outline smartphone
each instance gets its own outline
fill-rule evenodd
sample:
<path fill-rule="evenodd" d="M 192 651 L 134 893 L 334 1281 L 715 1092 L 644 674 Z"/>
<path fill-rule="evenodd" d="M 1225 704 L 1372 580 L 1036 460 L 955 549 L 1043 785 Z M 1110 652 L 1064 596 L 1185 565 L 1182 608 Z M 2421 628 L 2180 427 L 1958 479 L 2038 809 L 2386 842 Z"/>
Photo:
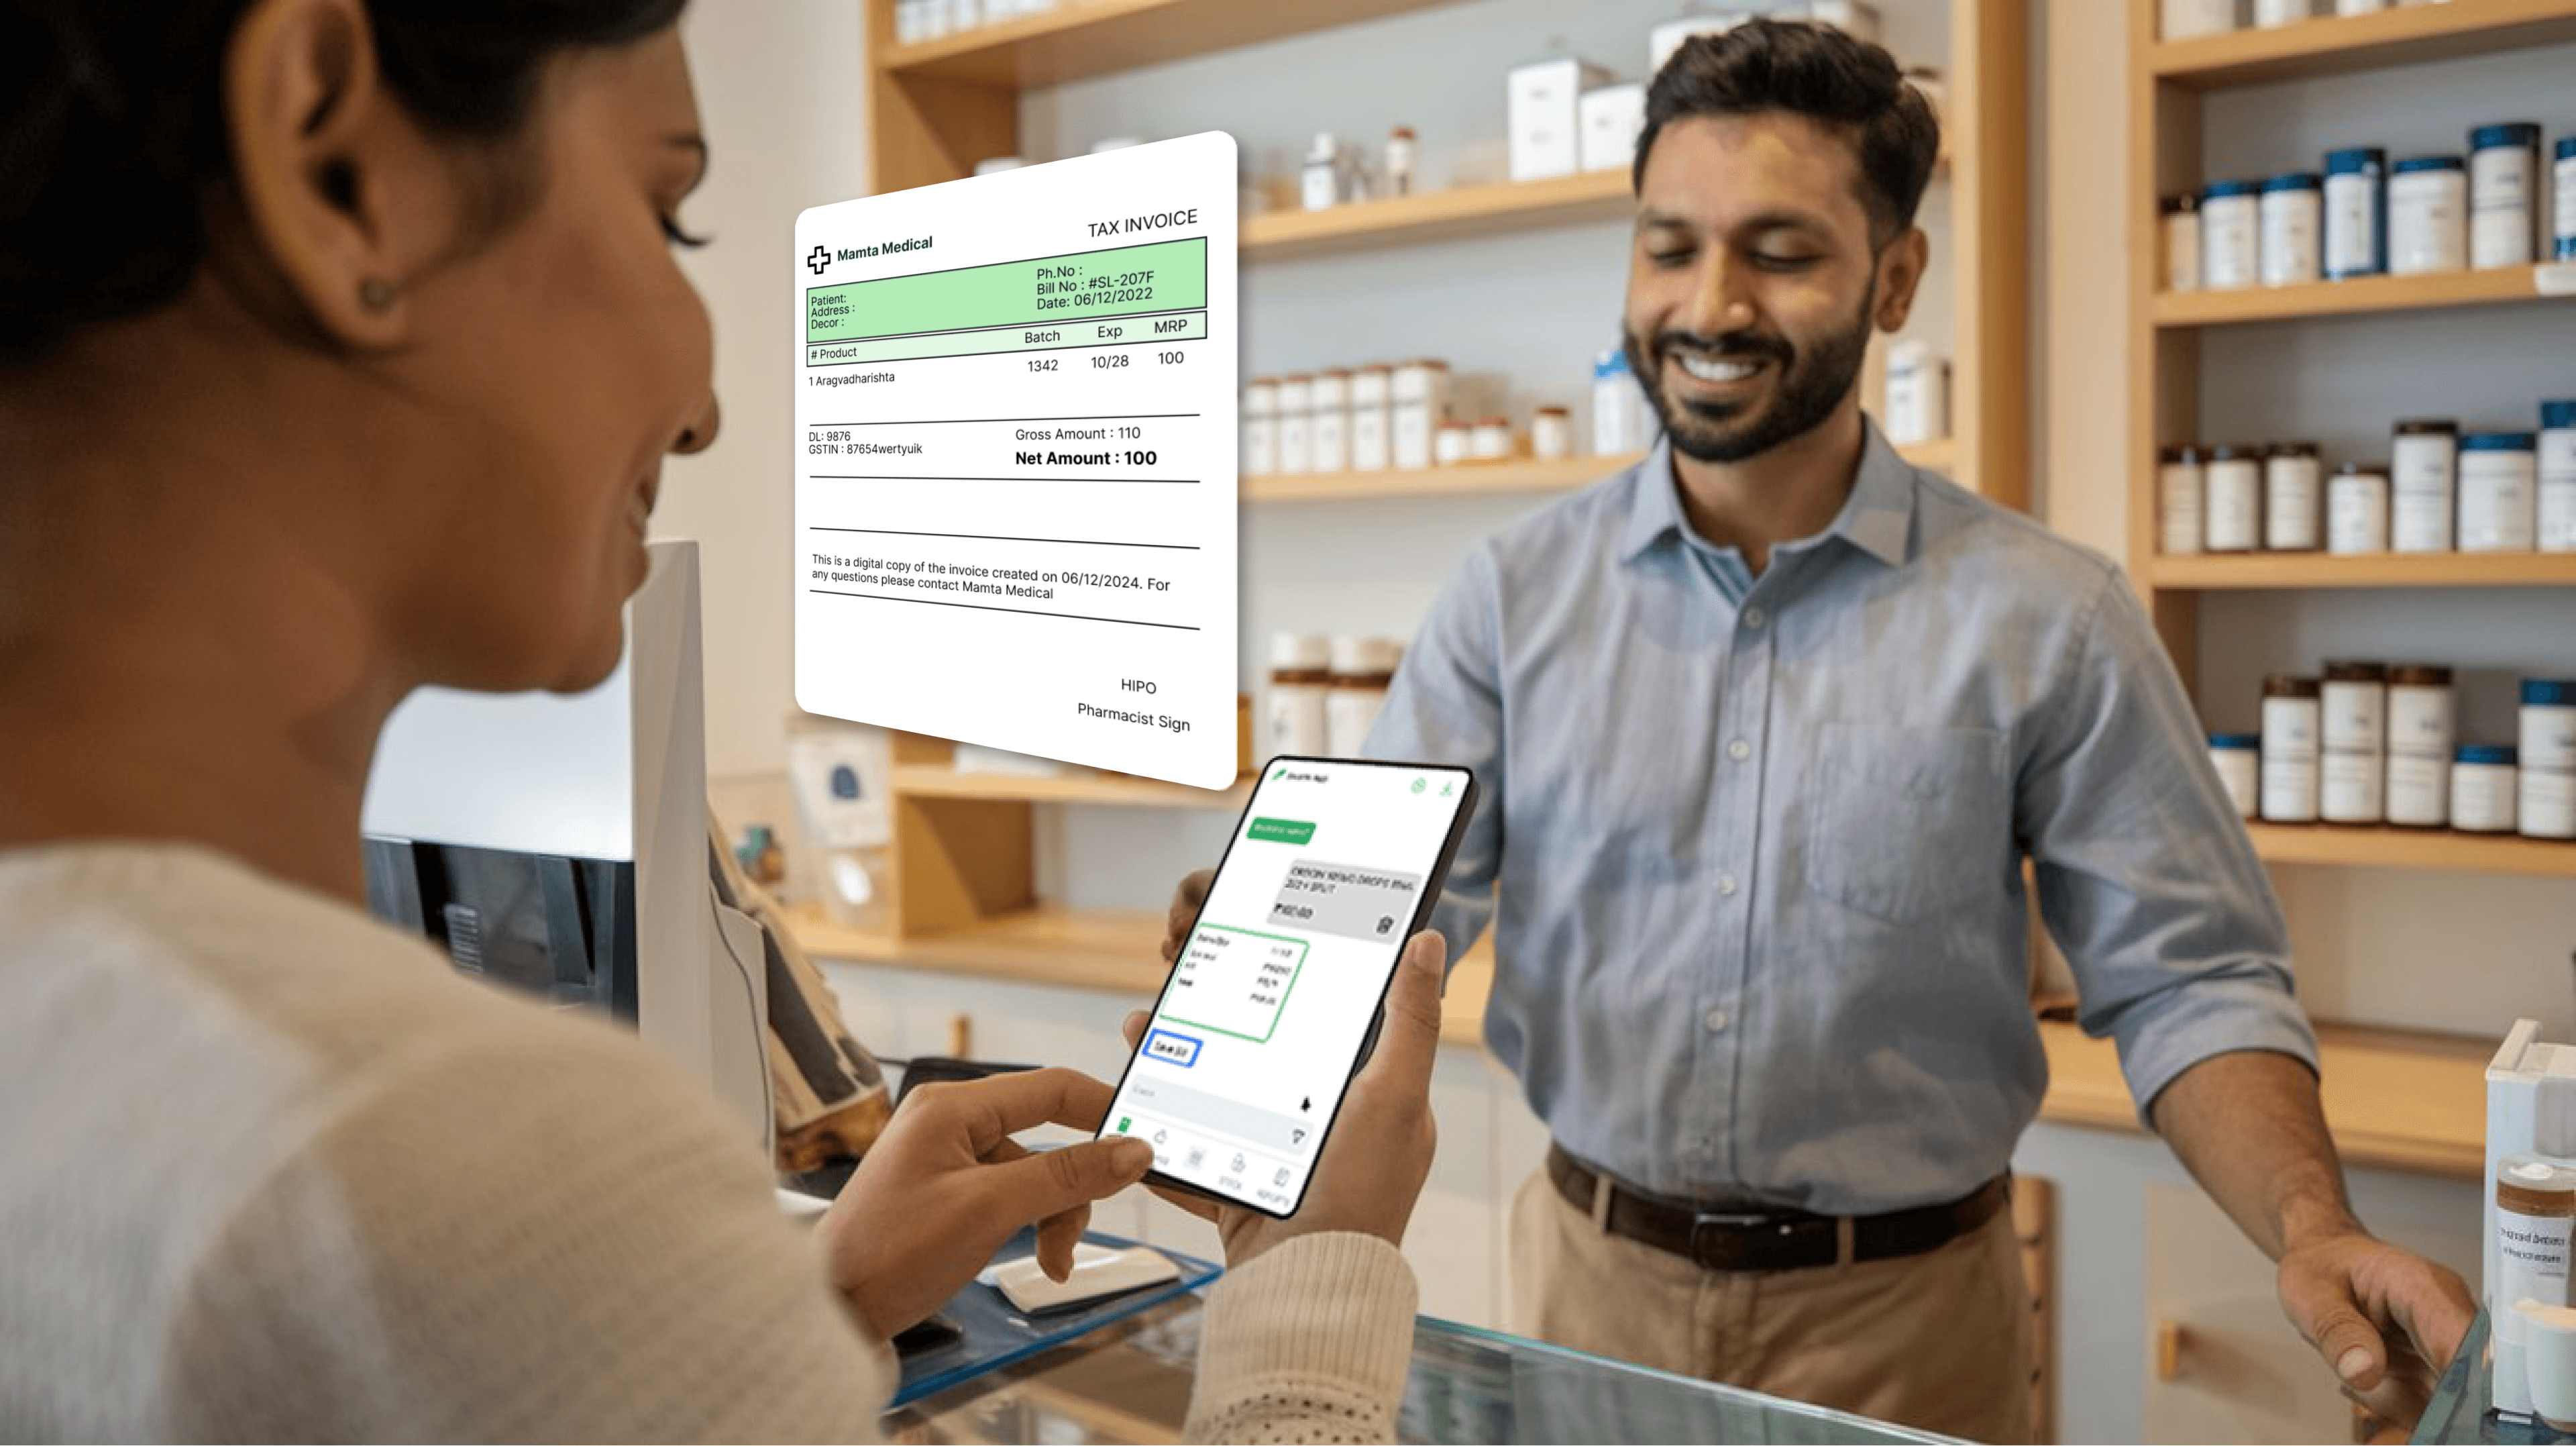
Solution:
<path fill-rule="evenodd" d="M 1156 1151 L 1150 1179 L 1285 1219 L 1296 1211 L 1354 1072 L 1366 1058 L 1403 943 L 1428 921 L 1478 795 L 1474 774 L 1464 767 L 1282 756 L 1266 763 L 1108 1111 L 1100 1135 L 1144 1138 Z"/>

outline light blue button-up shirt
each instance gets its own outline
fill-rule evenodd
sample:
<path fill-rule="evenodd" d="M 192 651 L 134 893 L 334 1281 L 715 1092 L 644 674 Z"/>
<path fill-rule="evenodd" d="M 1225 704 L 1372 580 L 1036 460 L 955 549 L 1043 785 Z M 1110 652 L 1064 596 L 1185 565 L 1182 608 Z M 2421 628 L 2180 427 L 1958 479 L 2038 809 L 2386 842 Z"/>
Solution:
<path fill-rule="evenodd" d="M 1435 917 L 1455 960 L 1492 922 L 1499 960 L 1484 1035 L 1564 1147 L 1646 1190 L 1682 1198 L 1768 1201 L 1831 1213 L 1871 1213 L 1956 1198 L 2003 1170 L 2046 1091 L 2047 1065 L 2029 1006 L 2024 855 L 2034 861 L 2041 915 L 2073 967 L 2087 1033 L 2112 1036 L 2140 1108 L 2193 1063 L 2229 1050 L 2273 1049 L 2315 1064 L 2314 1035 L 2292 997 L 2284 921 L 2260 863 L 2212 768 L 2193 712 L 2143 612 L 2114 566 L 2028 520 L 1904 462 L 1872 426 L 1851 496 L 1824 534 L 1775 547 L 1761 577 L 1685 523 L 1667 449 L 1478 545 L 1445 587 L 1401 668 L 1367 754 L 1472 766 L 1485 789 Z"/>

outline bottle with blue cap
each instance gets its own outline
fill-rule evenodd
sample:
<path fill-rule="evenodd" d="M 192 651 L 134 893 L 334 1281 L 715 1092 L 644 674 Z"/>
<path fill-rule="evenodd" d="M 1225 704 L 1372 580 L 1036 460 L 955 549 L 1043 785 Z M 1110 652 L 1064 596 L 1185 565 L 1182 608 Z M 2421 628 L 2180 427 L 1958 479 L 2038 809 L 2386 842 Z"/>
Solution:
<path fill-rule="evenodd" d="M 2385 174 L 2386 154 L 2377 148 L 2359 147 L 2332 151 L 2326 156 L 2323 186 L 2323 275 L 2336 280 L 2384 274 L 2387 269 Z"/>
<path fill-rule="evenodd" d="M 2259 183 L 2250 181 L 2219 181 L 2204 188 L 2200 200 L 2202 285 L 2207 289 L 2235 289 L 2255 286 L 2259 280 L 2259 245 L 2258 204 Z"/>
<path fill-rule="evenodd" d="M 2541 427 L 2537 447 L 2538 484 L 2536 549 L 2546 552 L 2576 552 L 2576 398 L 2544 401 L 2540 405 Z M 2576 185 L 2576 168 L 2571 168 L 2568 185 Z"/>
<path fill-rule="evenodd" d="M 2558 261 L 2576 261 L 2576 133 L 2559 137 L 2556 143 L 2553 173 L 2554 218 L 2552 253 Z"/>
<path fill-rule="evenodd" d="M 2534 257 L 2534 200 L 2541 130 L 2535 122 L 2508 122 L 2477 127 L 2470 132 L 2470 265 L 2482 269 L 2532 264 Z"/>
<path fill-rule="evenodd" d="M 2461 745 L 2456 751 L 2451 772 L 2450 827 L 2463 832 L 2508 833 L 2515 831 L 2518 786 L 2516 749 L 2510 745 Z"/>
<path fill-rule="evenodd" d="M 2291 172 L 2274 176 L 2264 183 L 2259 198 L 2259 261 L 2262 283 L 2269 287 L 2316 281 L 2320 277 L 2322 180 L 2313 172 Z"/>
<path fill-rule="evenodd" d="M 2457 155 L 2428 155 L 2399 159 L 2392 168 L 2388 188 L 2389 272 L 2398 276 L 2461 269 L 2467 260 L 2467 185 L 2465 163 Z"/>
<path fill-rule="evenodd" d="M 2521 765 L 2517 808 L 2520 832 L 2533 838 L 2576 839 L 2576 679 L 2522 679 L 2519 725 Z"/>
<path fill-rule="evenodd" d="M 2458 441 L 2458 550 L 2466 552 L 2531 551 L 2535 544 L 2536 437 L 2530 432 L 2483 432 L 2464 434 Z"/>

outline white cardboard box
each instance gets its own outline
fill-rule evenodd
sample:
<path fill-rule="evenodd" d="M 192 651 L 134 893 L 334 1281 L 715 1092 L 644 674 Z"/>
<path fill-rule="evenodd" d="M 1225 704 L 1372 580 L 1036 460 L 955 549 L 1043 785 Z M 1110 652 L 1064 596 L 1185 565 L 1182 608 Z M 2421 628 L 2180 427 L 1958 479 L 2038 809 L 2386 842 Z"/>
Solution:
<path fill-rule="evenodd" d="M 1645 85 L 1639 81 L 1597 88 L 1583 93 L 1579 101 L 1579 161 L 1581 170 L 1626 169 L 1633 163 L 1637 139 L 1643 127 L 1645 114 Z"/>
<path fill-rule="evenodd" d="M 2497 1410 L 2525 1414 L 2533 1411 L 2520 1322 L 2510 1303 L 2494 1299 L 2501 1270 L 2497 1250 L 2497 1181 L 2500 1164 L 2506 1156 L 2532 1151 L 2535 1142 L 2540 1084 L 2543 1077 L 2576 1078 L 2576 1047 L 2540 1042 L 2538 1020 L 2518 1019 L 2484 1073 L 2487 1086 L 2482 1298 L 2488 1307 L 2493 1348 L 2492 1402 Z"/>
<path fill-rule="evenodd" d="M 1510 178 L 1516 182 L 1572 174 L 1580 167 L 1579 98 L 1585 90 L 1607 83 L 1610 74 L 1600 66 L 1572 57 L 1561 57 L 1514 67 L 1507 76 L 1507 102 Z"/>

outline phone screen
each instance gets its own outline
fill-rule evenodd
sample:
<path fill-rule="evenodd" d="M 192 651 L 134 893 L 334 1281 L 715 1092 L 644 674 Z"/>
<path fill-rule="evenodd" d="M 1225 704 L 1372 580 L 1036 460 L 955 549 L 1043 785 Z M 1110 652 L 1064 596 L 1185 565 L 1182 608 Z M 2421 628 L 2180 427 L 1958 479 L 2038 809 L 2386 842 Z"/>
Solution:
<path fill-rule="evenodd" d="M 1404 942 L 1428 917 L 1476 794 L 1472 772 L 1452 767 L 1340 759 L 1278 758 L 1266 764 L 1106 1117 L 1102 1134 L 1142 1137 L 1154 1145 L 1156 1177 L 1282 1218 L 1294 1212 L 1371 1031 Z"/>

